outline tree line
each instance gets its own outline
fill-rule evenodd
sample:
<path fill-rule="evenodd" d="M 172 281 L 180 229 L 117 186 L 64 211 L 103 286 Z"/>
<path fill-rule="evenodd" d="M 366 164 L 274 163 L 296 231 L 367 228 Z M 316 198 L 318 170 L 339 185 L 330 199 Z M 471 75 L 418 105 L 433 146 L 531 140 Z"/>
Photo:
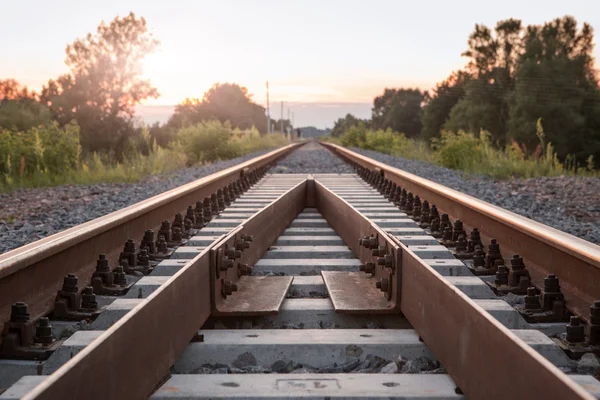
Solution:
<path fill-rule="evenodd" d="M 493 29 L 478 23 L 468 39 L 467 50 L 461 54 L 469 60 L 463 70 L 455 71 L 430 92 L 411 88 L 385 89 L 383 94 L 374 99 L 371 120 L 361 121 L 350 114 L 336 121 L 332 132 L 332 136 L 341 136 L 349 127 L 363 124 L 375 129 L 389 129 L 403 133 L 408 137 L 429 140 L 440 137 L 442 131 L 464 131 L 478 134 L 481 129 L 489 132 L 494 143 L 501 147 L 516 142 L 528 152 L 534 152 L 542 144 L 536 133 L 536 122 L 541 119 L 546 139 L 553 143 L 560 158 L 573 156 L 582 161 L 592 155 L 597 161 L 600 157 L 600 91 L 594 67 L 592 27 L 586 22 L 579 27 L 574 17 L 566 16 L 543 24 L 525 26 L 518 18 L 499 21 Z"/>
<path fill-rule="evenodd" d="M 132 13 L 124 17 L 116 17 L 109 24 L 102 22 L 94 33 L 90 33 L 66 46 L 65 64 L 70 68 L 68 73 L 48 81 L 39 92 L 32 91 L 13 79 L 0 79 L 0 135 L 5 137 L 12 133 L 25 133 L 46 125 L 49 132 L 55 132 L 57 128 L 63 131 L 68 127 L 71 135 L 76 130 L 79 137 L 80 151 L 84 154 L 99 153 L 110 159 L 120 161 L 131 154 L 147 154 L 151 147 L 135 117 L 135 106 L 146 100 L 159 97 L 159 91 L 147 80 L 142 78 L 141 71 L 144 58 L 155 50 L 160 43 L 150 33 L 145 19 Z M 231 128 L 248 129 L 255 127 L 261 134 L 267 131 L 267 125 L 264 108 L 254 103 L 247 89 L 237 84 L 217 83 L 205 93 L 202 99 L 196 98 L 186 99 L 178 106 L 166 125 L 155 124 L 150 129 L 150 136 L 159 146 L 166 147 L 175 137 L 178 130 L 186 126 L 213 120 L 222 122 L 229 121 Z M 6 164 L 7 160 L 0 148 L 0 164 Z M 53 134 L 44 136 L 52 140 Z M 30 147 L 22 146 L 24 152 Z"/>

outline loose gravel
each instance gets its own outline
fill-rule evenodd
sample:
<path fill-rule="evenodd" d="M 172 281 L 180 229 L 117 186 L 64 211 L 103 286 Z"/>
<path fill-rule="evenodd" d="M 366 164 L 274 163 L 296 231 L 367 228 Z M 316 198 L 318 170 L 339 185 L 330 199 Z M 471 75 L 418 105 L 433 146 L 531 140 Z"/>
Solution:
<path fill-rule="evenodd" d="M 345 162 L 321 146 L 316 142 L 311 141 L 278 162 L 275 167 L 269 171 L 272 173 L 284 174 L 289 173 L 354 173 L 353 169 Z"/>
<path fill-rule="evenodd" d="M 449 169 L 424 162 L 397 157 L 362 149 L 351 149 L 354 151 L 384 163 L 438 183 L 552 227 L 596 244 L 600 244 L 600 178 L 574 177 L 546 177 L 527 179 L 495 180 L 483 175 L 466 174 L 460 171 Z"/>
<path fill-rule="evenodd" d="M 261 151 L 230 160 L 217 162 L 210 165 L 188 168 L 164 175 L 149 177 L 137 183 L 96 184 L 92 185 L 66 185 L 49 188 L 29 189 L 22 189 L 7 193 L 0 194 L 0 254 L 61 231 L 118 210 L 148 198 L 245 161 L 269 151 Z"/>

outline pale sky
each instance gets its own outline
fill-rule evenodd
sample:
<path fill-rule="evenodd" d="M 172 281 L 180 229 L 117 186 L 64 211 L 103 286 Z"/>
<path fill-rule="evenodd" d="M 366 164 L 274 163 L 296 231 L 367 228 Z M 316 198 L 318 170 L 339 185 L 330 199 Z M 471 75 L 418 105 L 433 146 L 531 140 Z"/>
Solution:
<path fill-rule="evenodd" d="M 269 81 L 274 117 L 279 117 L 279 101 L 292 102 L 297 125 L 332 126 L 334 119 L 352 112 L 363 118 L 369 116 L 372 99 L 386 87 L 414 87 L 429 89 L 466 63 L 466 59 L 459 57 L 476 22 L 493 27 L 498 20 L 512 17 L 522 19 L 525 24 L 539 24 L 567 14 L 575 17 L 580 24 L 585 20 L 600 31 L 600 0 L 505 0 L 493 3 L 477 0 L 431 0 L 427 1 L 277 0 L 219 0 L 212 1 L 190 0 L 117 0 L 99 1 L 77 0 L 0 0 L 0 78 L 13 78 L 35 89 L 67 70 L 64 64 L 65 46 L 76 38 L 94 31 L 101 20 L 108 22 L 118 15 L 125 16 L 131 11 L 146 18 L 151 32 L 161 43 L 160 50 L 146 60 L 144 73 L 160 91 L 161 97 L 148 105 L 173 105 L 188 97 L 200 97 L 215 82 L 235 82 L 247 87 L 258 103 L 265 105 L 265 81 Z M 595 48 L 595 57 L 600 56 L 600 50 Z"/>

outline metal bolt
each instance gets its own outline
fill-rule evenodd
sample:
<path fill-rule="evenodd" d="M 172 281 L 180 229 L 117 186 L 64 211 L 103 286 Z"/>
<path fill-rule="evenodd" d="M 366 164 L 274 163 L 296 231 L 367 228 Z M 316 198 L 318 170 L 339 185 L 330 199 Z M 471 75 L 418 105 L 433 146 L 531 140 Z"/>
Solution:
<path fill-rule="evenodd" d="M 541 309 L 540 297 L 536 292 L 536 291 L 535 287 L 531 287 L 527 288 L 527 294 L 525 297 L 525 309 L 528 310 L 537 310 Z"/>
<path fill-rule="evenodd" d="M 470 234 L 469 240 L 473 242 L 475 246 L 479 245 L 479 246 L 483 247 L 483 243 L 481 241 L 480 233 L 478 228 L 473 228 L 473 229 Z"/>
<path fill-rule="evenodd" d="M 240 276 L 250 275 L 252 271 L 252 267 L 248 266 L 248 264 L 239 264 L 238 267 L 238 271 Z"/>
<path fill-rule="evenodd" d="M 127 282 L 123 266 L 118 266 L 113 273 L 114 277 L 113 281 L 115 285 L 122 286 L 126 286 Z"/>
<path fill-rule="evenodd" d="M 231 259 L 234 260 L 242 257 L 242 252 L 239 250 L 232 249 L 228 249 L 226 253 L 226 256 Z"/>
<path fill-rule="evenodd" d="M 168 252 L 168 248 L 165 236 L 160 235 L 157 244 L 157 249 L 158 253 L 164 254 Z"/>
<path fill-rule="evenodd" d="M 165 241 L 169 242 L 172 241 L 171 236 L 171 225 L 169 221 L 168 220 L 164 220 L 161 225 L 161 228 L 159 229 L 158 236 L 163 236 L 165 240 Z"/>
<path fill-rule="evenodd" d="M 363 264 L 362 263 L 359 267 L 360 271 L 373 274 L 375 271 L 375 263 L 374 263 L 370 261 Z"/>
<path fill-rule="evenodd" d="M 233 268 L 234 264 L 234 260 L 230 258 L 226 257 L 223 257 L 221 260 L 220 270 L 223 271 L 227 271 L 227 269 L 232 268 Z"/>
<path fill-rule="evenodd" d="M 47 317 L 43 317 L 39 319 L 35 332 L 34 342 L 39 344 L 48 345 L 54 343 L 54 338 L 52 334 L 52 327 Z"/>
<path fill-rule="evenodd" d="M 483 251 L 481 247 L 477 246 L 473 257 L 473 263 L 474 267 L 479 268 L 485 267 L 485 254 Z"/>
<path fill-rule="evenodd" d="M 97 259 L 96 270 L 97 272 L 102 273 L 110 272 L 110 267 L 109 269 L 108 261 L 105 254 L 100 254 L 98 260 Z"/>
<path fill-rule="evenodd" d="M 456 245 L 456 249 L 457 253 L 462 253 L 467 251 L 467 242 L 464 235 L 459 235 L 457 239 Z"/>
<path fill-rule="evenodd" d="M 454 223 L 452 241 L 456 242 L 457 241 L 459 236 L 461 235 L 466 236 L 466 233 L 463 227 L 463 224 L 461 220 L 456 220 Z"/>
<path fill-rule="evenodd" d="M 156 253 L 156 245 L 154 237 L 154 231 L 150 229 L 145 231 L 140 247 L 141 248 L 147 248 L 149 254 L 153 254 Z"/>
<path fill-rule="evenodd" d="M 149 266 L 149 256 L 148 251 L 146 248 L 142 248 L 144 249 L 141 249 L 139 254 L 137 258 L 138 264 L 140 266 L 145 267 Z"/>
<path fill-rule="evenodd" d="M 498 265 L 494 283 L 499 286 L 502 285 L 507 285 L 508 283 L 508 269 L 503 265 Z"/>
<path fill-rule="evenodd" d="M 236 284 L 231 281 L 222 281 L 222 291 L 223 295 L 227 296 L 238 290 L 237 284 Z"/>
<path fill-rule="evenodd" d="M 571 343 L 580 343 L 585 341 L 585 330 L 584 326 L 580 322 L 579 317 L 575 316 L 570 316 L 570 323 L 566 327 L 566 340 Z"/>
<path fill-rule="evenodd" d="M 30 316 L 28 312 L 28 305 L 23 302 L 17 302 L 11 305 L 11 312 L 10 321 L 17 323 L 24 323 L 29 321 Z"/>
<path fill-rule="evenodd" d="M 382 279 L 376 282 L 376 287 L 380 289 L 380 290 L 384 292 L 388 292 L 389 290 L 389 280 L 386 278 L 382 278 Z"/>
<path fill-rule="evenodd" d="M 596 300 L 590 308 L 590 315 L 589 322 L 590 320 L 589 337 L 589 345 L 600 345 L 600 300 Z"/>
<path fill-rule="evenodd" d="M 180 227 L 173 227 L 172 237 L 172 241 L 175 242 L 181 242 L 183 238 L 182 233 L 182 231 Z"/>
<path fill-rule="evenodd" d="M 447 213 L 443 213 L 445 214 L 441 214 L 440 225 L 440 229 L 442 232 L 444 231 L 446 227 L 448 227 L 452 228 L 452 225 L 450 221 L 449 216 Z"/>
<path fill-rule="evenodd" d="M 500 260 L 504 265 L 504 261 L 500 252 L 500 247 L 496 239 L 492 239 L 488 247 L 488 252 L 486 258 L 486 266 L 489 268 L 493 268 L 491 267 L 495 266 L 495 261 Z"/>
<path fill-rule="evenodd" d="M 91 286 L 88 286 L 83 289 L 82 294 L 82 308 L 95 310 L 98 306 L 98 304 L 96 300 L 96 297 Z"/>
<path fill-rule="evenodd" d="M 77 293 L 78 291 L 77 282 L 78 284 L 78 279 L 76 275 L 72 274 L 69 274 L 64 277 L 62 291 L 70 293 Z"/>

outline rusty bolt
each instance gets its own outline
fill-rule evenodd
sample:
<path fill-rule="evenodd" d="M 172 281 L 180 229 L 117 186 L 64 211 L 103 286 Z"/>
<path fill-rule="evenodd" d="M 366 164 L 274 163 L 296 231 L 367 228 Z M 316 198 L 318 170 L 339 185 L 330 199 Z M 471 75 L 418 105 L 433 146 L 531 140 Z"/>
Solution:
<path fill-rule="evenodd" d="M 62 291 L 70 293 L 77 293 L 78 289 L 77 285 L 78 283 L 78 279 L 76 275 L 72 274 L 67 274 L 64 278 L 63 282 Z"/>
<path fill-rule="evenodd" d="M 530 287 L 528 288 L 527 289 L 527 294 L 525 297 L 525 309 L 528 310 L 538 310 L 542 308 L 540 301 L 540 297 L 536 292 L 536 291 L 535 287 Z"/>
<path fill-rule="evenodd" d="M 241 236 L 242 240 L 246 241 L 247 242 L 252 242 L 253 240 L 253 235 L 247 234 L 242 234 Z"/>
<path fill-rule="evenodd" d="M 600 344 L 600 300 L 596 300 L 590 308 L 590 315 L 589 322 L 590 320 L 589 337 L 589 345 L 596 345 Z"/>
<path fill-rule="evenodd" d="M 235 249 L 241 251 L 242 251 L 249 248 L 251 243 L 243 240 L 237 240 L 236 242 Z"/>
<path fill-rule="evenodd" d="M 390 254 L 383 254 L 383 256 L 379 257 L 376 258 L 377 265 L 383 266 L 387 268 L 393 268 L 393 256 Z"/>
<path fill-rule="evenodd" d="M 96 297 L 91 286 L 88 286 L 83 289 L 82 294 L 82 308 L 95 310 L 98 306 L 98 304 L 96 300 Z"/>
<path fill-rule="evenodd" d="M 242 254 L 241 250 L 229 249 L 226 252 L 226 256 L 231 259 L 234 260 L 238 258 L 241 258 Z"/>
<path fill-rule="evenodd" d="M 581 343 L 585 341 L 585 329 L 580 320 L 578 316 L 570 316 L 570 323 L 566 327 L 566 340 L 571 343 Z"/>
<path fill-rule="evenodd" d="M 386 278 L 382 278 L 382 279 L 376 282 L 376 287 L 382 291 L 384 292 L 388 292 L 389 290 L 389 280 Z"/>
<path fill-rule="evenodd" d="M 28 312 L 28 305 L 23 302 L 17 302 L 11 305 L 11 309 L 10 322 L 23 323 L 29 321 L 30 316 Z"/>
<path fill-rule="evenodd" d="M 110 272 L 110 267 L 109 269 L 108 261 L 105 254 L 100 254 L 96 265 L 96 271 L 102 273 Z"/>
<path fill-rule="evenodd" d="M 230 258 L 226 257 L 223 257 L 221 261 L 220 270 L 223 271 L 227 271 L 227 269 L 232 268 L 233 268 L 234 264 L 234 260 Z"/>
<path fill-rule="evenodd" d="M 503 265 L 498 265 L 494 283 L 497 285 L 507 285 L 508 283 L 508 269 Z"/>
<path fill-rule="evenodd" d="M 386 248 L 382 246 L 378 246 L 377 248 L 373 248 L 371 254 L 376 257 L 385 255 L 386 249 Z"/>
<path fill-rule="evenodd" d="M 222 281 L 222 291 L 223 295 L 227 296 L 238 290 L 237 285 L 231 281 Z"/>
<path fill-rule="evenodd" d="M 183 238 L 182 231 L 180 227 L 176 226 L 174 226 L 172 230 L 172 241 L 175 242 L 181 242 Z"/>
<path fill-rule="evenodd" d="M 52 334 L 52 327 L 48 318 L 47 317 L 43 317 L 39 319 L 39 320 L 35 330 L 34 342 L 39 344 L 46 345 L 52 344 L 54 342 L 54 338 Z"/>
<path fill-rule="evenodd" d="M 361 264 L 359 267 L 360 271 L 373 274 L 375 271 L 375 263 L 369 261 L 364 264 Z"/>
<path fill-rule="evenodd" d="M 139 254 L 137 258 L 138 264 L 139 266 L 146 267 L 150 265 L 150 263 L 148 251 L 146 248 L 142 248 L 144 249 L 141 249 Z"/>
<path fill-rule="evenodd" d="M 123 266 L 118 266 L 113 273 L 114 277 L 113 281 L 115 285 L 122 286 L 126 286 L 127 282 Z"/>
<path fill-rule="evenodd" d="M 252 271 L 252 267 L 248 266 L 248 264 L 239 264 L 238 267 L 239 276 L 250 275 Z"/>

